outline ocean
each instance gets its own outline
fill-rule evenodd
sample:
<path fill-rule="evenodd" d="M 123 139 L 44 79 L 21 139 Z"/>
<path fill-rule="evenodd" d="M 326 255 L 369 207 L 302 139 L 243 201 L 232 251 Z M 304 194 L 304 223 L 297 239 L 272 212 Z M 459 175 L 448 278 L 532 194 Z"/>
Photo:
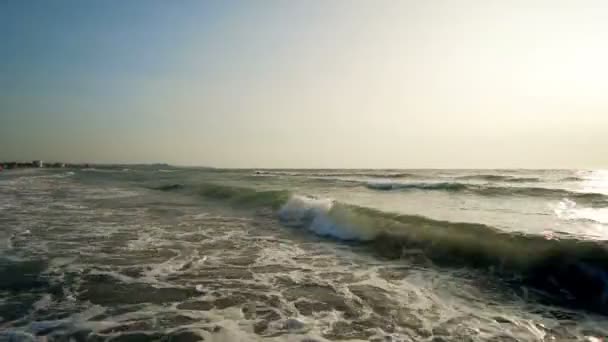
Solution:
<path fill-rule="evenodd" d="M 587 170 L 272 170 L 193 168 L 148 165 L 101 167 L 85 169 L 29 169 L 0 171 L 0 341 L 336 341 L 601 341 L 608 333 L 608 172 Z"/>

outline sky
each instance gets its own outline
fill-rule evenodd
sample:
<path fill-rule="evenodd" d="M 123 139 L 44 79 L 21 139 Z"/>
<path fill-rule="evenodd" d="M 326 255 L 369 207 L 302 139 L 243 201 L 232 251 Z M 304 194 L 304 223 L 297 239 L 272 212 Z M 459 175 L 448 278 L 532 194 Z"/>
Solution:
<path fill-rule="evenodd" d="M 56 0 L 4 0 L 0 4 L 0 160 L 58 160 L 72 162 L 129 163 L 163 162 L 180 165 L 199 165 L 223 167 L 316 168 L 608 168 L 608 1 L 512 0 L 409 1 L 367 0 L 254 1 Z"/>

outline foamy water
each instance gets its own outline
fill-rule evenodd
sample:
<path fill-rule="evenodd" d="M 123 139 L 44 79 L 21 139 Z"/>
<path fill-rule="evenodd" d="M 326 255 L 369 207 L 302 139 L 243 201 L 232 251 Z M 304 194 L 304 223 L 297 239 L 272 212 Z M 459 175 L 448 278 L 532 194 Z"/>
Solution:
<path fill-rule="evenodd" d="M 258 340 L 281 341 L 372 340 L 385 341 L 587 341 L 608 335 L 606 303 L 607 266 L 605 206 L 601 177 L 591 172 L 555 171 L 267 170 L 216 170 L 121 167 L 116 169 L 6 171 L 0 174 L 0 340 L 153 341 L 239 341 Z"/>

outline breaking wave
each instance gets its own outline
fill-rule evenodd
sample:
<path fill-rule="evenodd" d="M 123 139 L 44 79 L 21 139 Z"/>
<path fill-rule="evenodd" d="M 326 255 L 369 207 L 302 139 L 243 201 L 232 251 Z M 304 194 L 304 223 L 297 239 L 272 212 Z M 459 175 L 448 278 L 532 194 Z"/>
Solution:
<path fill-rule="evenodd" d="M 203 184 L 189 189 L 192 193 L 212 199 L 226 201 L 236 206 L 274 209 L 278 219 L 283 225 L 306 229 L 319 235 L 341 240 L 361 242 L 384 257 L 402 258 L 414 251 L 422 253 L 427 259 L 440 266 L 470 267 L 485 270 L 491 274 L 499 276 L 509 282 L 534 286 L 544 291 L 561 303 L 580 306 L 603 313 L 608 314 L 608 249 L 605 242 L 600 241 L 550 238 L 544 236 L 505 232 L 484 224 L 442 221 L 414 215 L 403 215 L 342 203 L 331 199 L 299 195 L 282 190 L 258 191 L 253 189 L 210 184 Z M 183 186 L 167 185 L 158 189 L 165 191 L 183 190 Z"/>

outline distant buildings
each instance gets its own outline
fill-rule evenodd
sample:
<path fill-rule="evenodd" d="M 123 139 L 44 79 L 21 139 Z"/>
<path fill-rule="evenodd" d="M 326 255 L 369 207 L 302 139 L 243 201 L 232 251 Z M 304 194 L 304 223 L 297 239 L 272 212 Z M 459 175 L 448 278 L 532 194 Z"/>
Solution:
<path fill-rule="evenodd" d="M 67 168 L 65 167 L 79 168 L 84 167 L 84 165 L 74 164 L 67 165 L 66 163 L 58 162 L 50 163 L 46 163 L 41 160 L 35 160 L 31 162 L 18 162 L 14 161 L 8 162 L 0 162 L 0 166 L 1 166 L 5 169 L 28 168 Z"/>
<path fill-rule="evenodd" d="M 45 162 L 41 160 L 35 160 L 30 162 L 8 161 L 0 161 L 0 166 L 6 169 L 35 168 L 63 168 L 84 169 L 93 167 L 100 168 L 123 168 L 127 165 L 115 164 L 100 164 L 78 163 L 49 162 Z M 169 164 L 140 164 L 138 165 L 146 166 L 146 165 L 158 167 L 158 165 L 169 167 Z M 129 165 L 133 166 L 138 164 L 128 164 Z"/>

